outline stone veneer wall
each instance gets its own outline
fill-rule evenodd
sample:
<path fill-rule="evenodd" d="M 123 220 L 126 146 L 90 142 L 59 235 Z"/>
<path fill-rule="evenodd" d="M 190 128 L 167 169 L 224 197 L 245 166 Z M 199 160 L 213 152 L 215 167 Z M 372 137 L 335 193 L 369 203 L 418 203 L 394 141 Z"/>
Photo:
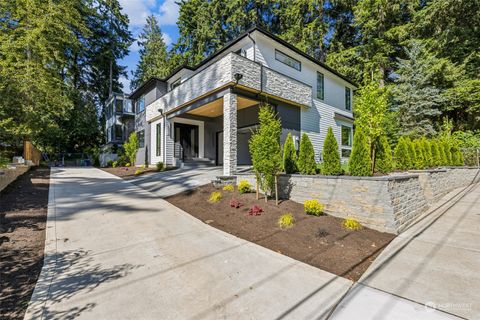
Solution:
<path fill-rule="evenodd" d="M 473 181 L 474 177 L 479 181 L 477 173 L 479 169 L 458 168 L 451 169 L 428 171 L 420 171 L 398 175 L 394 175 L 379 177 L 321 176 L 281 175 L 279 179 L 279 194 L 281 198 L 288 198 L 301 203 L 310 199 L 316 199 L 325 204 L 327 213 L 339 217 L 353 217 L 367 227 L 386 232 L 399 233 L 409 225 L 434 202 L 442 196 L 455 188 L 467 185 Z M 255 177 L 250 174 L 237 174 L 237 180 L 247 179 L 255 187 Z"/>
<path fill-rule="evenodd" d="M 18 166 L 11 168 L 4 169 L 0 169 L 0 191 L 1 191 L 5 188 L 19 176 L 26 172 L 29 168 L 30 167 L 26 166 L 21 165 L 23 166 Z"/>

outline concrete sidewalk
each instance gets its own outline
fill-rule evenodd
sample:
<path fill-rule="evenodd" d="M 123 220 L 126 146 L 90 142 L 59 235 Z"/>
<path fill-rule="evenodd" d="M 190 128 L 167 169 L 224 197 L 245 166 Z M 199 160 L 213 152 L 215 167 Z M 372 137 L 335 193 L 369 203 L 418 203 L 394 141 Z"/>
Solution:
<path fill-rule="evenodd" d="M 350 286 L 351 282 L 210 227 L 154 195 L 134 185 L 100 170 L 92 168 L 52 168 L 44 266 L 27 311 L 26 319 L 238 319 L 310 319 L 323 318 Z"/>
<path fill-rule="evenodd" d="M 331 319 L 454 319 L 462 318 L 471 319 L 480 319 L 480 183 L 465 189 L 458 189 L 449 194 L 420 221 L 414 226 L 396 238 L 380 255 L 336 309 Z"/>

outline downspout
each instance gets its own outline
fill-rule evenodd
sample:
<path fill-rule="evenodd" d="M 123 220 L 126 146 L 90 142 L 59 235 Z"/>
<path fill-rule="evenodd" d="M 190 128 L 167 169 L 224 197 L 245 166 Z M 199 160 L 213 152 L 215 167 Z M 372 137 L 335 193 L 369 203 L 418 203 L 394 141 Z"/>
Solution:
<path fill-rule="evenodd" d="M 263 64 L 260 64 L 261 69 L 260 72 L 260 82 L 261 80 L 260 87 L 260 91 L 261 92 L 257 93 L 257 97 L 261 95 L 263 92 Z M 253 45 L 253 61 L 256 62 L 256 41 L 251 37 L 250 32 L 247 35 L 248 38 L 252 41 Z"/>

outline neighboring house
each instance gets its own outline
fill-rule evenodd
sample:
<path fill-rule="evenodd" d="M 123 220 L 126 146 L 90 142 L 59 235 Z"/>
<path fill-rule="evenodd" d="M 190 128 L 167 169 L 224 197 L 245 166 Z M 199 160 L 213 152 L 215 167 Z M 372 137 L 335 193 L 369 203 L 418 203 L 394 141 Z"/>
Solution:
<path fill-rule="evenodd" d="M 314 147 L 317 161 L 321 161 L 321 153 L 328 126 L 332 128 L 339 144 L 342 157 L 346 158 L 350 155 L 353 131 L 353 92 L 355 85 L 342 75 L 275 36 L 259 28 L 255 27 L 232 41 L 223 48 L 193 68 L 187 67 L 179 68 L 163 79 L 152 78 L 129 96 L 135 101 L 137 131 L 143 146 L 137 158 L 141 163 L 154 164 L 161 161 L 170 166 L 178 166 L 183 162 L 209 161 L 223 166 L 225 176 L 234 174 L 238 165 L 252 164 L 247 144 L 253 130 L 258 124 L 258 107 L 263 101 L 273 106 L 282 122 L 282 145 L 288 132 L 293 134 L 297 148 L 301 133 L 308 133 Z"/>

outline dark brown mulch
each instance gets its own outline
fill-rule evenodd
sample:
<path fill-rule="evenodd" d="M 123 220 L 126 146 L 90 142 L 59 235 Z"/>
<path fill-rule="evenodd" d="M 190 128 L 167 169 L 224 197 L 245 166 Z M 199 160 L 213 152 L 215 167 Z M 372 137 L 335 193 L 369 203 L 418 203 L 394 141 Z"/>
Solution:
<path fill-rule="evenodd" d="M 45 236 L 45 228 L 47 213 L 49 182 L 49 176 L 50 170 L 46 168 L 34 168 L 19 177 L 0 193 L 0 315 L 0 319 L 23 319 L 27 307 L 43 264 L 43 259 Z"/>
<path fill-rule="evenodd" d="M 117 167 L 115 168 L 111 167 L 108 167 L 104 168 L 99 168 L 102 170 L 122 178 L 126 180 L 134 178 L 139 176 L 139 175 L 135 175 L 136 170 L 141 170 L 142 174 L 141 175 L 145 175 L 153 173 L 158 171 L 154 168 L 144 168 L 146 169 L 135 167 Z"/>
<path fill-rule="evenodd" d="M 342 227 L 342 219 L 326 215 L 318 217 L 306 215 L 303 209 L 303 205 L 289 200 L 282 201 L 277 208 L 274 200 L 270 200 L 265 204 L 263 196 L 257 201 L 254 193 L 246 194 L 240 194 L 236 191 L 222 191 L 223 197 L 221 201 L 211 204 L 207 201 L 211 192 L 219 191 L 212 186 L 208 185 L 167 198 L 169 202 L 205 222 L 217 228 L 242 238 L 316 267 L 355 281 L 359 279 L 376 257 L 395 236 L 393 234 L 383 233 L 367 228 L 356 231 L 348 230 Z M 286 213 L 292 213 L 296 221 L 292 228 L 284 230 L 280 229 L 277 224 L 278 217 Z M 259 216 L 249 216 L 248 209 L 255 204 L 259 206 L 265 211 Z M 239 200 L 244 205 L 237 209 L 230 207 L 229 203 L 232 198 Z"/>

